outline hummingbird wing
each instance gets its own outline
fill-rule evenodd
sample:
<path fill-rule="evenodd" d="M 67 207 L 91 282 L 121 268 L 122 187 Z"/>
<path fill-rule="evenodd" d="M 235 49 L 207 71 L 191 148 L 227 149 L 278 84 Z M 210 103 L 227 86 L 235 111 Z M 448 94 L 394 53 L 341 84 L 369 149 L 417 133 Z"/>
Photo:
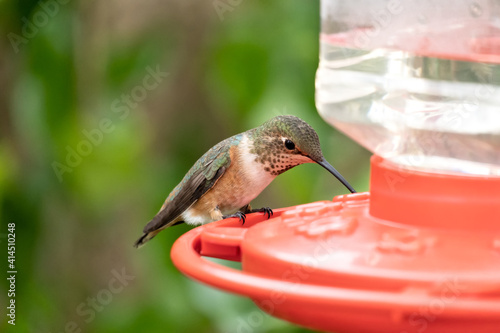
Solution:
<path fill-rule="evenodd" d="M 215 185 L 217 181 L 224 173 L 231 163 L 230 154 L 230 148 L 236 144 L 241 140 L 241 134 L 226 139 L 215 146 L 206 153 L 197 161 L 184 178 L 174 189 L 169 195 L 159 213 L 147 224 L 143 230 L 143 235 L 136 241 L 135 246 L 140 246 L 152 238 L 161 230 L 178 222 L 181 214 L 190 207 L 202 196 Z"/>

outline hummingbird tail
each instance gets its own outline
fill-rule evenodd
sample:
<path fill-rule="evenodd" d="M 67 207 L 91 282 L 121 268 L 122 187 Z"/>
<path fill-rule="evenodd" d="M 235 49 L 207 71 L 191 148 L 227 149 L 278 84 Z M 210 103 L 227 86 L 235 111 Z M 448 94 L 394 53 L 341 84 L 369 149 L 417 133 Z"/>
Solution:
<path fill-rule="evenodd" d="M 142 233 L 144 234 L 134 243 L 134 247 L 136 248 L 140 248 L 141 247 L 147 242 L 156 236 L 156 234 L 158 234 L 160 230 L 156 230 L 151 232 L 146 233 Z"/>

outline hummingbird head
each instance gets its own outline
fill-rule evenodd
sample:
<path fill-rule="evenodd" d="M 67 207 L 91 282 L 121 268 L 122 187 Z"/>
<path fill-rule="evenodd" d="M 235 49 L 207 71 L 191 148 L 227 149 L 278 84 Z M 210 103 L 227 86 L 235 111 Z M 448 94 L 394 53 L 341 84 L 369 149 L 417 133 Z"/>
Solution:
<path fill-rule="evenodd" d="M 253 131 L 253 153 L 257 155 L 256 161 L 265 165 L 265 170 L 273 175 L 278 175 L 298 165 L 305 163 L 317 163 L 329 171 L 353 193 L 355 192 L 351 185 L 344 179 L 342 175 L 329 164 L 323 156 L 320 145 L 319 138 L 315 130 L 307 123 L 298 117 L 287 115 L 272 118 Z"/>

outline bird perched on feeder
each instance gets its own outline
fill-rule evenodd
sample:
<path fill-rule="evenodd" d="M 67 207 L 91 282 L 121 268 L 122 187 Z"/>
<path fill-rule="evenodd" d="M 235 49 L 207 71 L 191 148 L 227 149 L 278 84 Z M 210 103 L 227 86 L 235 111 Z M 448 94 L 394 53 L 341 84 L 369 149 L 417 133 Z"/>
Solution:
<path fill-rule="evenodd" d="M 197 225 L 237 216 L 244 224 L 245 214 L 253 212 L 262 212 L 270 218 L 272 211 L 269 207 L 252 210 L 249 203 L 262 192 L 276 176 L 298 165 L 305 163 L 317 163 L 334 175 L 352 193 L 356 192 L 339 172 L 325 160 L 322 153 L 318 136 L 314 129 L 300 118 L 293 116 L 276 116 L 258 127 L 225 139 L 206 152 L 194 165 L 169 195 L 158 213 L 143 229 L 143 234 L 135 243 L 135 247 L 139 247 L 154 237 L 163 229 L 184 222 L 191 225 Z"/>

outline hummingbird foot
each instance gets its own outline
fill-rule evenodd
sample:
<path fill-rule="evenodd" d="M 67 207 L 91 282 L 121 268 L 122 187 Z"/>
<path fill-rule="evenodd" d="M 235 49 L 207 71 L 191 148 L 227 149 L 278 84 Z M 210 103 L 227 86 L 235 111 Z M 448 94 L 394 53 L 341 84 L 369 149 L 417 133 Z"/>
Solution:
<path fill-rule="evenodd" d="M 235 213 L 234 214 L 222 216 L 223 220 L 224 219 L 235 217 L 238 217 L 241 222 L 242 220 L 242 225 L 244 225 L 246 218 L 246 217 L 245 213 L 239 211 Z"/>
<path fill-rule="evenodd" d="M 254 209 L 250 210 L 250 213 L 259 212 L 265 213 L 263 214 L 266 215 L 267 215 L 268 220 L 272 215 L 273 217 L 273 212 L 271 208 L 269 207 L 263 207 L 259 209 Z"/>

